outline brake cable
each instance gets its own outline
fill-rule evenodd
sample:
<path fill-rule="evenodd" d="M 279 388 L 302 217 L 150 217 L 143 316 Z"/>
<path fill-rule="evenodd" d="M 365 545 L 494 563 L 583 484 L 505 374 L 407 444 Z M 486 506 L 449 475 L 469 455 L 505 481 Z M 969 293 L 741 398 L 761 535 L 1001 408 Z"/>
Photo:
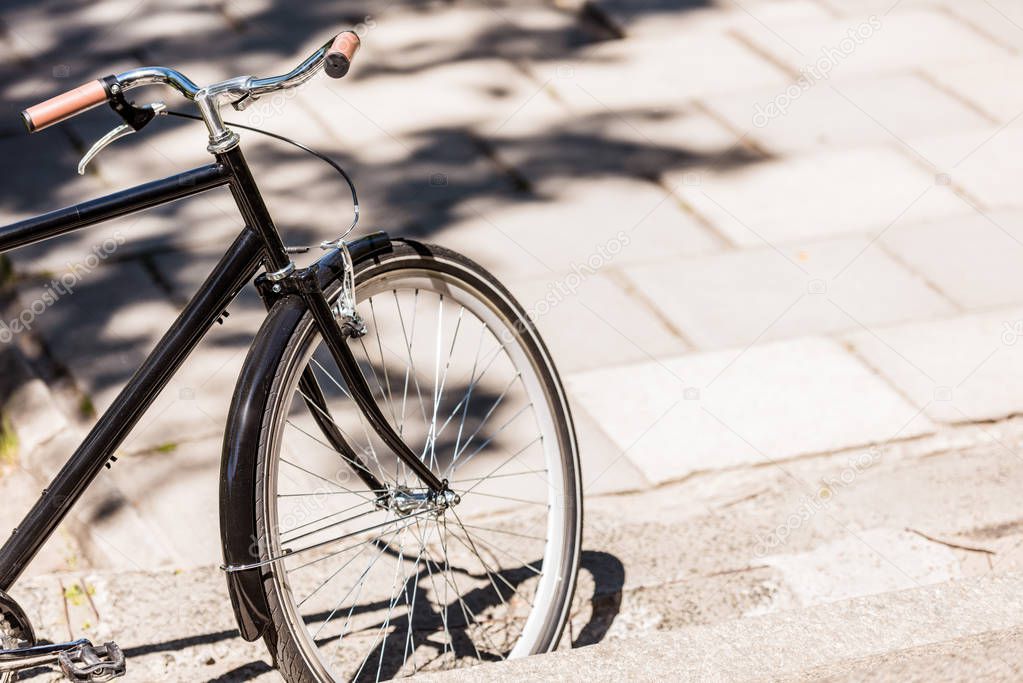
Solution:
<path fill-rule="evenodd" d="M 356 228 L 360 215 L 360 209 L 355 185 L 348 173 L 336 162 L 328 156 L 285 136 L 258 128 L 225 120 L 226 125 L 248 130 L 287 143 L 312 155 L 329 165 L 341 175 L 349 187 L 353 204 L 353 223 L 335 240 L 323 244 L 343 244 L 343 240 Z M 166 115 L 195 120 L 203 121 L 202 117 L 188 113 L 175 111 L 167 109 L 160 113 Z M 288 253 L 303 253 L 309 251 L 311 247 L 306 246 L 302 247 L 287 247 Z"/>

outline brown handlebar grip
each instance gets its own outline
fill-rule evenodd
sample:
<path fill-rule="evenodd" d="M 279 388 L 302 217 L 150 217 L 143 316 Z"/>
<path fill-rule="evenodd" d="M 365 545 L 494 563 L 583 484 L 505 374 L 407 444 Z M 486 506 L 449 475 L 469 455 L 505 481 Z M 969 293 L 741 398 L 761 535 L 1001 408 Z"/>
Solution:
<path fill-rule="evenodd" d="M 325 72 L 332 78 L 341 78 L 347 74 L 354 58 L 361 45 L 361 41 L 357 34 L 352 31 L 344 31 L 335 38 L 325 57 Z"/>
<path fill-rule="evenodd" d="M 108 96 L 105 86 L 101 80 L 94 80 L 22 111 L 22 117 L 29 132 L 36 132 L 105 102 Z"/>

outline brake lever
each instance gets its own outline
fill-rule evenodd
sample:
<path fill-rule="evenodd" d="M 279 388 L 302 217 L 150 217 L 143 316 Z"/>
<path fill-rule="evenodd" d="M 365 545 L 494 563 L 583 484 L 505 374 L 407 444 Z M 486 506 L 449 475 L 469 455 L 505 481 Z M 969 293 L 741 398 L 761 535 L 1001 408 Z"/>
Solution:
<path fill-rule="evenodd" d="M 166 105 L 162 102 L 155 102 L 140 108 L 130 105 L 136 112 L 144 112 L 143 115 L 129 122 L 127 117 L 122 114 L 126 122 L 114 128 L 98 140 L 85 154 L 79 162 L 77 170 L 79 175 L 83 175 L 88 165 L 102 150 L 115 141 L 139 130 L 153 118 L 166 110 Z"/>

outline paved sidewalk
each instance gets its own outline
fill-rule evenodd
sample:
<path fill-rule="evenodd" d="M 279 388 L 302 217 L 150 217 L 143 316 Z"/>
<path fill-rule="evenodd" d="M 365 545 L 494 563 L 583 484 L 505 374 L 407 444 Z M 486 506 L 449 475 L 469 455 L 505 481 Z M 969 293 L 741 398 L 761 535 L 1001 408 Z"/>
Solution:
<path fill-rule="evenodd" d="M 1023 89 L 1023 9 L 1008 0 L 774 0 L 450 2 L 260 3 L 241 0 L 211 5 L 123 1 L 52 9 L 19 0 L 5 9 L 0 40 L 0 221 L 12 220 L 206 161 L 201 128 L 166 120 L 108 149 L 83 178 L 72 171 L 80 152 L 112 125 L 101 109 L 30 138 L 17 132 L 19 108 L 87 78 L 145 63 L 170 63 L 201 82 L 249 72 L 264 75 L 290 66 L 335 27 L 361 23 L 365 46 L 349 79 L 316 81 L 289 97 L 259 104 L 234 118 L 299 138 L 340 158 L 358 182 L 366 229 L 381 228 L 450 246 L 491 268 L 536 315 L 569 387 L 584 447 L 587 493 L 595 497 L 695 481 L 700 492 L 715 472 L 747 477 L 752 494 L 799 462 L 947 439 L 949 451 L 986 443 L 1019 460 L 1019 442 L 999 436 L 1007 420 L 1023 412 L 1023 222 Z M 25 344 L 75 430 L 84 430 L 111 401 L 242 224 L 221 191 L 16 253 L 13 315 L 28 309 L 55 275 L 82 271 L 73 293 L 35 316 Z M 256 298 L 242 298 L 124 444 L 121 462 L 84 519 L 114 504 L 124 517 L 106 517 L 107 538 L 127 539 L 148 528 L 145 566 L 208 566 L 220 560 L 214 530 L 201 539 L 181 532 L 180 510 L 189 509 L 189 524 L 214 512 L 220 435 L 236 373 L 261 317 Z M 290 244 L 308 244 L 333 236 L 347 219 L 346 190 L 304 157 L 246 135 L 251 160 Z M 815 535 L 776 563 L 833 565 L 854 547 L 915 577 L 953 575 L 968 560 L 934 556 L 897 525 L 857 526 L 850 542 Z M 978 484 L 966 467 L 954 479 L 967 496 L 957 514 L 992 516 L 1014 529 L 1023 519 L 1007 500 L 988 508 Z M 118 553 L 95 550 L 86 558 L 98 568 L 129 568 Z M 888 494 L 915 504 L 929 494 L 908 480 Z M 1020 549 L 1006 545 L 1004 562 L 1017 562 Z M 82 269 L 96 248 L 105 257 Z M 766 513 L 754 495 L 750 515 Z"/>

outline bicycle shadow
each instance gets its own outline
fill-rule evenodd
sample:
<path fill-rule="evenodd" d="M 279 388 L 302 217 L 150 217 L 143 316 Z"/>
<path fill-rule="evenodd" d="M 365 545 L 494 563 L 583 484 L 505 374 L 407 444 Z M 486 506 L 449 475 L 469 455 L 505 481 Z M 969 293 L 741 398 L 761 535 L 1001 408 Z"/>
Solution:
<path fill-rule="evenodd" d="M 538 560 L 527 565 L 498 572 L 500 581 L 484 588 L 476 588 L 461 594 L 438 612 L 418 591 L 410 609 L 414 615 L 411 624 L 414 633 L 453 632 L 449 647 L 456 657 L 492 662 L 501 661 L 508 653 L 481 652 L 462 630 L 472 621 L 470 615 L 495 606 L 509 597 L 520 583 L 535 575 L 535 567 L 543 563 Z M 621 560 L 613 554 L 601 551 L 586 550 L 581 553 L 580 571 L 589 574 L 593 582 L 593 593 L 583 600 L 576 600 L 576 611 L 587 602 L 591 614 L 576 635 L 566 632 L 561 639 L 571 638 L 571 647 L 576 648 L 598 643 L 606 636 L 620 609 L 625 576 L 625 567 Z M 406 639 L 391 639 L 385 641 L 361 662 L 358 673 L 352 681 L 388 680 L 399 674 L 409 654 Z M 239 683 L 250 680 L 270 670 L 264 662 L 252 662 L 211 680 L 211 683 Z M 417 574 L 406 579 L 406 588 L 411 592 L 413 583 L 426 579 L 430 571 L 439 571 L 444 569 L 438 565 L 430 568 L 425 567 Z M 409 627 L 408 618 L 404 616 L 385 624 L 375 624 L 378 628 L 386 625 L 401 634 Z M 356 615 L 388 608 L 387 603 L 360 604 L 352 612 Z M 423 638 L 416 643 L 417 647 L 430 644 L 443 650 L 446 645 Z M 326 618 L 328 614 L 315 614 L 306 618 L 314 621 Z M 461 573 L 472 575 L 467 570 L 450 567 Z"/>

